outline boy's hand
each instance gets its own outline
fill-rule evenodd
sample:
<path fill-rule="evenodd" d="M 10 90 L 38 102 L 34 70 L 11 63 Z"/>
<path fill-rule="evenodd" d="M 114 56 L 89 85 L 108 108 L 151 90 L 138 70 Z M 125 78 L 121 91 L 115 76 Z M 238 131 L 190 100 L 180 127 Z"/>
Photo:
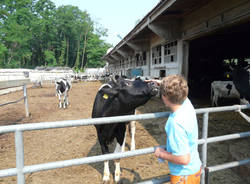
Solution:
<path fill-rule="evenodd" d="M 154 152 L 156 157 L 161 158 L 161 154 L 167 151 L 164 151 L 166 150 L 160 147 L 157 147 L 155 151 L 156 152 Z"/>

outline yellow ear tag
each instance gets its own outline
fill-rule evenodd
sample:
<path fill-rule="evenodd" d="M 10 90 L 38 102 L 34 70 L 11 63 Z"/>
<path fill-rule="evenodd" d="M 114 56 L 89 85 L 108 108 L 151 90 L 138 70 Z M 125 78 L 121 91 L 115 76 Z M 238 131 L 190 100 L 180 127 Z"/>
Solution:
<path fill-rule="evenodd" d="M 103 97 L 104 99 L 108 99 L 108 95 L 106 94 L 104 94 Z"/>
<path fill-rule="evenodd" d="M 228 79 L 230 77 L 228 73 L 227 76 Z"/>

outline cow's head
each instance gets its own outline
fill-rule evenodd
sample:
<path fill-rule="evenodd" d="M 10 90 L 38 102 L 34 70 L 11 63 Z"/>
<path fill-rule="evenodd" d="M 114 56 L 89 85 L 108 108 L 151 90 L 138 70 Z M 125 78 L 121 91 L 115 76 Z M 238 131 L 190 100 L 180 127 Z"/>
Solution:
<path fill-rule="evenodd" d="M 155 85 L 154 83 L 149 83 L 144 81 L 139 78 L 132 80 L 128 80 L 123 78 L 119 78 L 115 80 L 117 81 L 113 81 L 107 85 L 103 86 L 98 92 L 102 99 L 101 98 L 102 104 L 106 107 L 104 108 L 108 110 L 105 112 L 111 111 L 115 114 L 118 113 L 118 114 L 122 112 L 127 113 L 133 110 L 139 106 L 145 104 L 150 98 L 154 96 L 158 93 L 158 89 Z"/>

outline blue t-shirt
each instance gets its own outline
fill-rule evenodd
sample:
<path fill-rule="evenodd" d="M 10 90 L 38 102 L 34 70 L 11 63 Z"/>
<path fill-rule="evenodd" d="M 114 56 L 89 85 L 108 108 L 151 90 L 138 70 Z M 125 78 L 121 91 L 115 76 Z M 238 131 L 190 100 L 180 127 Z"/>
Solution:
<path fill-rule="evenodd" d="M 171 174 L 179 176 L 185 175 L 189 175 L 194 174 L 200 170 L 201 164 L 197 147 L 198 147 L 198 128 L 196 115 L 195 110 L 189 99 L 187 98 L 176 112 L 171 113 L 166 123 L 165 129 L 167 136 L 166 146 L 166 150 L 174 155 L 178 156 L 183 155 L 190 154 L 190 163 L 187 165 L 180 165 L 169 162 L 168 163 Z"/>

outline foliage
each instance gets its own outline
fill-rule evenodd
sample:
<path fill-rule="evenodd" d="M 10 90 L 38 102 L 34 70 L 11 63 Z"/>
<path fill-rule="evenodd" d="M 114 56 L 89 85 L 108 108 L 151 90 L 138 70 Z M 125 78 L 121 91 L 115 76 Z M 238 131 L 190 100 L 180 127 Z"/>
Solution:
<path fill-rule="evenodd" d="M 61 6 L 57 8 L 55 7 L 54 3 L 49 0 L 0 0 L 0 68 L 15 68 L 20 67 L 33 68 L 37 66 L 66 66 L 73 67 L 77 70 L 83 70 L 85 66 L 92 67 L 100 67 L 105 65 L 105 63 L 101 58 L 106 52 L 106 51 L 111 45 L 104 42 L 101 37 L 107 36 L 107 29 L 106 29 L 92 21 L 89 14 L 85 11 L 81 11 L 78 7 L 72 6 Z"/>
<path fill-rule="evenodd" d="M 46 50 L 45 53 L 45 63 L 46 61 L 45 66 L 56 66 L 57 65 L 56 60 L 54 54 L 55 53 L 49 50 Z"/>

